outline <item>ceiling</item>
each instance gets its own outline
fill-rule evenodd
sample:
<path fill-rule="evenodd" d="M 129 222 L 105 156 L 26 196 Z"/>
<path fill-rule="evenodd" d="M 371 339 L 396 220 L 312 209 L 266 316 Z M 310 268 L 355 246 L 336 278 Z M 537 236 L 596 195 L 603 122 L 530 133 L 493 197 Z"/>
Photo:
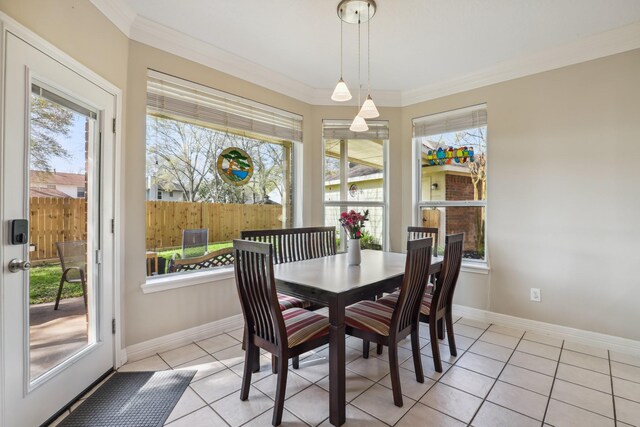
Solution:
<path fill-rule="evenodd" d="M 378 10 L 371 22 L 371 82 L 373 98 L 381 105 L 404 105 L 458 91 L 640 47 L 640 0 L 377 0 Z M 182 0 L 91 0 L 94 4 L 131 38 L 159 47 L 308 102 L 330 104 L 329 96 L 340 74 L 340 21 L 336 14 L 337 0 Z M 344 78 L 354 94 L 357 87 L 357 25 L 344 24 Z M 362 83 L 366 90 L 366 44 L 363 36 Z"/>

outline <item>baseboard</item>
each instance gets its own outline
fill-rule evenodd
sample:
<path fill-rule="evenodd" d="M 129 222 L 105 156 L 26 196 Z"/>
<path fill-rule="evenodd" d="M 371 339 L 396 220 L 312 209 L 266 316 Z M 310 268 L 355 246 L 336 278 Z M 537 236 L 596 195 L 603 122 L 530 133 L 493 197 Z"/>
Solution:
<path fill-rule="evenodd" d="M 516 328 L 569 340 L 575 342 L 629 354 L 640 355 L 640 342 L 624 338 L 558 325 L 497 313 L 460 305 L 454 305 L 454 314 L 463 317 Z M 122 365 L 127 361 L 135 361 L 183 346 L 192 342 L 200 340 L 242 327 L 243 323 L 242 314 L 233 316 L 182 331 L 170 334 L 127 347 L 123 352 Z"/>
<path fill-rule="evenodd" d="M 628 354 L 640 355 L 640 341 L 599 333 L 553 324 L 497 313 L 465 306 L 454 304 L 453 309 L 454 314 L 460 316 L 485 322 L 498 324 L 504 326 L 508 326 L 563 339 L 578 343 L 611 350 Z"/>
<path fill-rule="evenodd" d="M 150 356 L 186 345 L 192 342 L 201 340 L 242 327 L 244 323 L 242 315 L 238 314 L 233 316 L 218 320 L 213 322 L 170 334 L 126 347 L 125 354 L 126 360 L 130 362 L 142 359 Z"/>

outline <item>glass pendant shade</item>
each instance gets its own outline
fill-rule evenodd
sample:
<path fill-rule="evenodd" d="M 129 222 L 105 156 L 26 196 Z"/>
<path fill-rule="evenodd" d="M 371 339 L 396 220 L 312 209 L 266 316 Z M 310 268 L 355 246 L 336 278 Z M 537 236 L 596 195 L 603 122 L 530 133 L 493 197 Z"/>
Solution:
<path fill-rule="evenodd" d="M 351 100 L 352 96 L 346 84 L 341 77 L 335 88 L 331 97 L 332 100 L 338 102 L 343 102 Z"/>
<path fill-rule="evenodd" d="M 358 115 L 354 118 L 354 119 L 349 129 L 354 132 L 363 132 L 368 130 L 369 129 L 365 119 Z"/>
<path fill-rule="evenodd" d="M 379 117 L 379 113 L 370 95 L 369 95 L 365 101 L 358 115 L 363 118 L 370 119 Z"/>

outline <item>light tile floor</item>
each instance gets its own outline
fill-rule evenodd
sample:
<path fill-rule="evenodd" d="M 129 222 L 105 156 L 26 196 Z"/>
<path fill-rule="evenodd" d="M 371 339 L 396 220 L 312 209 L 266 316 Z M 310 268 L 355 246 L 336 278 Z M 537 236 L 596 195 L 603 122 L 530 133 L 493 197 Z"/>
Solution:
<path fill-rule="evenodd" d="M 457 319 L 454 328 L 459 356 L 451 358 L 446 340 L 440 343 L 444 373 L 435 373 L 426 325 L 421 327 L 421 349 L 425 381 L 422 385 L 415 381 L 409 341 L 401 344 L 400 355 L 404 405 L 401 409 L 393 405 L 387 353 L 378 356 L 373 347 L 369 360 L 361 357 L 361 340 L 351 337 L 347 338 L 347 426 L 552 426 L 640 426 L 640 357 L 562 340 L 558 338 L 468 319 Z M 269 426 L 271 421 L 276 377 L 271 374 L 269 354 L 261 355 L 261 371 L 253 376 L 249 400 L 241 403 L 239 396 L 244 358 L 240 343 L 243 331 L 235 330 L 122 366 L 120 371 L 182 369 L 197 370 L 197 374 L 168 419 L 166 426 Z M 283 426 L 328 426 L 328 362 L 326 346 L 306 354 L 298 370 L 289 369 Z"/>

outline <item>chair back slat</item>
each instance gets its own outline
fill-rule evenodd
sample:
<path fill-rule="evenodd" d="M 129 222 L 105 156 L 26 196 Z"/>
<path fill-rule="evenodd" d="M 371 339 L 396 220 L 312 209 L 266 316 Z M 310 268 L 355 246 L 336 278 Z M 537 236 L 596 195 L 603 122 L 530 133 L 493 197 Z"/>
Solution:
<path fill-rule="evenodd" d="M 335 227 L 305 227 L 301 228 L 262 230 L 246 230 L 241 232 L 241 238 L 245 240 L 270 242 L 274 247 L 274 255 L 273 260 L 275 264 L 280 264 L 286 262 L 298 261 L 327 256 L 336 254 L 336 231 Z"/>
<path fill-rule="evenodd" d="M 244 318 L 249 334 L 253 334 L 276 346 L 280 343 L 287 346 L 285 324 L 279 306 L 273 273 L 273 246 L 269 243 L 250 241 L 234 240 L 235 273 L 237 289 L 239 294 Z"/>
<path fill-rule="evenodd" d="M 444 257 L 441 270 L 437 277 L 435 289 L 432 300 L 432 307 L 439 311 L 451 306 L 454 292 L 457 282 L 461 266 L 464 234 L 460 234 L 450 235 L 446 236 Z"/>
<path fill-rule="evenodd" d="M 392 318 L 391 329 L 396 332 L 402 331 L 414 323 L 418 322 L 421 304 L 427 282 L 428 274 L 431 262 L 432 244 L 432 238 L 424 238 L 426 239 L 409 240 L 407 243 L 408 252 L 406 261 L 405 272 L 397 303 Z"/>
<path fill-rule="evenodd" d="M 408 240 L 421 239 L 431 237 L 433 240 L 433 250 L 432 252 L 433 256 L 438 256 L 438 239 L 439 229 L 435 227 L 427 227 L 409 226 L 408 229 Z"/>

